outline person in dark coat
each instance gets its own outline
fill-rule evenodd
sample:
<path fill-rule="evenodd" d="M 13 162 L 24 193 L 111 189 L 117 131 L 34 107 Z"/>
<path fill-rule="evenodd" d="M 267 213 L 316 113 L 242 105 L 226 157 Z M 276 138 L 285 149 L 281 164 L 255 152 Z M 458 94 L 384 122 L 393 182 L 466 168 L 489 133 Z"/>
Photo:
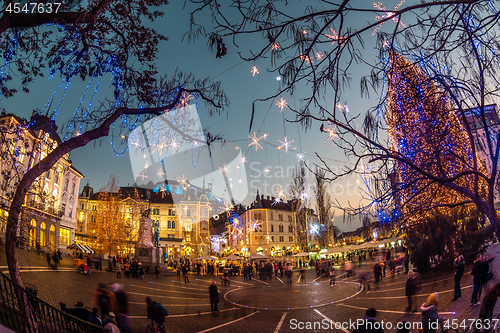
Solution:
<path fill-rule="evenodd" d="M 380 281 L 380 277 L 382 270 L 382 268 L 378 261 L 375 263 L 373 270 L 374 271 L 375 283 L 381 282 Z"/>
<path fill-rule="evenodd" d="M 421 320 L 422 324 L 422 333 L 435 333 L 438 328 L 434 323 L 444 321 L 439 317 L 437 309 L 438 301 L 438 293 L 436 292 L 431 294 L 430 294 L 425 303 L 421 307 L 422 316 Z"/>
<path fill-rule="evenodd" d="M 455 283 L 454 290 L 454 296 L 452 300 L 453 301 L 457 300 L 461 295 L 461 289 L 460 285 L 461 279 L 464 273 L 465 264 L 464 257 L 461 255 L 456 257 L 454 263 L 455 270 L 455 274 L 454 279 Z"/>
<path fill-rule="evenodd" d="M 209 292 L 211 308 L 211 312 L 214 313 L 216 310 L 218 313 L 219 294 L 218 287 L 217 289 L 216 281 L 212 281 L 212 283 L 209 287 Z"/>
<path fill-rule="evenodd" d="M 116 316 L 116 322 L 122 333 L 131 333 L 132 331 L 130 322 L 128 314 L 128 302 L 126 293 L 124 291 L 124 285 L 116 283 L 112 285 L 116 301 L 116 307 L 117 311 Z"/>
<path fill-rule="evenodd" d="M 416 292 L 416 288 L 414 272 L 413 271 L 409 271 L 408 273 L 407 280 L 405 288 L 408 304 L 406 311 L 413 312 L 414 312 L 413 302 L 414 296 Z"/>
<path fill-rule="evenodd" d="M 471 274 L 473 275 L 473 291 L 471 299 L 471 305 L 475 305 L 478 304 L 478 293 L 481 287 L 482 283 L 482 272 L 483 268 L 482 263 L 482 256 L 479 254 L 474 262 L 474 266 L 473 266 Z"/>
<path fill-rule="evenodd" d="M 184 277 L 185 283 L 190 283 L 188 276 L 188 266 L 186 265 L 185 264 L 182 268 L 182 272 Z"/>
<path fill-rule="evenodd" d="M 376 309 L 372 308 L 368 308 L 370 309 L 367 309 L 365 314 L 363 317 L 363 323 L 359 325 L 356 325 L 356 327 L 353 331 L 353 333 L 383 333 L 384 331 L 382 327 L 383 326 L 379 324 L 375 318 L 376 316 Z"/>
<path fill-rule="evenodd" d="M 491 280 L 493 276 L 489 268 L 489 263 L 495 259 L 496 255 L 494 255 L 491 259 L 487 253 L 485 256 L 482 256 L 482 280 L 481 287 L 479 290 L 478 295 L 478 299 L 481 299 L 481 293 L 483 288 L 487 289 L 487 284 L 489 280 Z"/>
<path fill-rule="evenodd" d="M 491 287 L 487 292 L 481 304 L 479 315 L 479 319 L 487 319 L 491 320 L 491 319 L 493 315 L 493 310 L 496 304 L 497 300 L 500 295 L 500 283 L 497 283 L 497 284 Z"/>

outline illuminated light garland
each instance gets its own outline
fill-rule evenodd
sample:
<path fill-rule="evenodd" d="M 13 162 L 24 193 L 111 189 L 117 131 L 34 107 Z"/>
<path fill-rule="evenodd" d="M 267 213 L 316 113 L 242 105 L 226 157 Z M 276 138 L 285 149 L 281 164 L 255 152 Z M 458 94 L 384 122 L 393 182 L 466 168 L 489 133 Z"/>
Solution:
<path fill-rule="evenodd" d="M 275 42 L 274 42 L 271 47 L 271 49 L 276 51 L 276 49 L 277 51 L 280 47 L 279 43 Z"/>
<path fill-rule="evenodd" d="M 264 149 L 263 148 L 259 143 L 260 140 L 263 139 L 267 138 L 268 134 L 266 133 L 264 133 L 261 137 L 257 138 L 255 131 L 252 136 L 249 136 L 249 138 L 253 141 L 247 146 L 254 146 L 256 151 L 260 148 L 260 149 Z"/>
<path fill-rule="evenodd" d="M 296 149 L 295 147 L 291 146 L 291 143 L 295 140 L 287 141 L 287 137 L 285 135 L 284 141 L 278 140 L 281 144 L 281 145 L 276 148 L 279 150 L 280 150 L 284 148 L 286 153 L 288 153 L 288 150 L 291 149 Z"/>
<path fill-rule="evenodd" d="M 391 61 L 389 70 L 388 109 L 386 116 L 390 141 L 393 149 L 420 168 L 440 178 L 452 177 L 470 168 L 475 158 L 472 153 L 469 138 L 463 124 L 453 110 L 446 96 L 428 77 L 419 67 L 398 54 L 391 52 Z M 438 205 L 452 204 L 466 200 L 466 197 L 423 176 L 407 164 L 396 161 L 393 186 L 397 191 L 397 205 L 402 208 L 401 212 L 409 223 L 418 223 L 424 218 L 433 214 L 432 208 L 436 207 L 442 214 L 450 215 L 452 209 Z M 474 175 L 459 177 L 454 183 L 474 192 Z M 480 194 L 484 196 L 486 184 L 482 178 L 479 182 Z M 484 166 L 481 162 L 478 171 L 486 173 Z M 371 207 L 374 209 L 381 203 L 373 202 Z M 467 204 L 466 208 L 473 208 L 473 204 Z"/>
<path fill-rule="evenodd" d="M 256 66 L 254 65 L 252 68 L 251 72 L 253 77 L 254 76 L 257 74 L 259 74 L 259 72 Z"/>
<path fill-rule="evenodd" d="M 181 176 L 176 177 L 177 182 L 181 185 L 181 186 L 185 191 L 189 186 L 189 182 L 187 178 L 186 178 L 184 174 Z"/>
<path fill-rule="evenodd" d="M 339 103 L 337 103 L 336 106 L 338 109 L 344 112 L 349 113 L 350 111 L 346 103 L 343 105 Z"/>
<path fill-rule="evenodd" d="M 285 100 L 281 97 L 280 101 L 276 100 L 276 104 L 280 109 L 281 112 L 283 112 L 283 108 L 287 108 L 288 106 L 288 104 L 286 100 Z"/>
<path fill-rule="evenodd" d="M 375 20 L 383 19 L 388 18 L 392 19 L 395 23 L 397 23 L 406 29 L 406 25 L 403 23 L 396 17 L 394 12 L 398 10 L 401 5 L 406 1 L 402 0 L 394 9 L 393 11 L 389 11 L 385 8 L 381 2 L 375 3 L 374 2 L 374 7 L 383 12 L 385 12 L 385 14 L 381 16 L 380 15 L 375 17 Z M 386 21 L 382 22 L 382 24 L 381 22 L 373 32 L 372 35 L 374 35 L 382 26 Z"/>
<path fill-rule="evenodd" d="M 306 64 L 308 64 L 312 63 L 312 62 L 311 58 L 307 55 L 302 55 L 302 53 L 299 57 L 300 60 L 306 62 Z"/>

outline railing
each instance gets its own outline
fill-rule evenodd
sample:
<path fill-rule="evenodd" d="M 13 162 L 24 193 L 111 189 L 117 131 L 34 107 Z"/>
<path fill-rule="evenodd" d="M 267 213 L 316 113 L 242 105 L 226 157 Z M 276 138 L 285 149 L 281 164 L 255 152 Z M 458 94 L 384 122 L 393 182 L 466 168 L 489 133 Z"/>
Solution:
<path fill-rule="evenodd" d="M 54 307 L 36 297 L 37 290 L 36 287 L 27 287 L 23 289 L 4 274 L 0 272 L 0 324 L 18 332 L 78 333 L 102 333 L 107 332 L 104 328 L 95 325 L 89 322 L 85 322 Z"/>
<path fill-rule="evenodd" d="M 64 216 L 64 211 L 62 210 L 57 209 L 53 207 L 48 204 L 42 202 L 30 201 L 29 201 L 25 204 L 29 207 L 31 207 L 41 211 L 60 218 Z"/>

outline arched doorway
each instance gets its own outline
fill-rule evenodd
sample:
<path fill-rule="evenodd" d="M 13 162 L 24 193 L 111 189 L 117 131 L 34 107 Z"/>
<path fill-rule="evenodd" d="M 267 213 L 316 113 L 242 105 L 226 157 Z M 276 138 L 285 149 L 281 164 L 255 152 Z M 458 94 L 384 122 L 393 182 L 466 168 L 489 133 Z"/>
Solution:
<path fill-rule="evenodd" d="M 30 237 L 29 244 L 30 242 L 30 247 L 34 249 L 36 248 L 36 228 L 37 224 L 35 219 L 32 219 L 30 223 L 30 232 L 29 230 Z"/>
<path fill-rule="evenodd" d="M 49 229 L 49 247 L 53 252 L 55 249 L 55 226 L 53 225 L 51 225 Z"/>
<path fill-rule="evenodd" d="M 45 248 L 46 246 L 46 226 L 45 222 L 42 222 L 40 228 L 40 246 L 41 248 Z"/>

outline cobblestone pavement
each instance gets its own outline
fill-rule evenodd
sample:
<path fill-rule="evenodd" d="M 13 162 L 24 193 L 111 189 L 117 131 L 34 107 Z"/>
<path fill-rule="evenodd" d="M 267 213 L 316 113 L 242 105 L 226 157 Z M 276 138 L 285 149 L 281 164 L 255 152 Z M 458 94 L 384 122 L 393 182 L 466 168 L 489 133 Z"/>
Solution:
<path fill-rule="evenodd" d="M 151 321 L 147 319 L 144 300 L 147 295 L 166 306 L 169 312 L 166 322 L 167 332 L 303 332 L 352 332 L 353 326 L 348 324 L 361 318 L 368 307 L 375 307 L 378 312 L 377 319 L 386 323 L 385 332 L 396 332 L 396 324 L 403 321 L 420 322 L 420 311 L 413 313 L 405 312 L 406 303 L 405 290 L 406 275 L 387 276 L 377 285 L 370 283 L 370 290 L 359 285 L 358 276 L 350 277 L 338 276 L 336 285 L 331 287 L 327 277 L 317 277 L 313 269 L 306 270 L 306 283 L 296 283 L 300 273 L 294 271 L 293 286 L 286 286 L 286 277 L 273 278 L 270 282 L 254 279 L 244 282 L 242 277 L 232 277 L 230 286 L 221 286 L 221 277 L 189 275 L 190 284 L 173 276 L 161 276 L 157 279 L 152 275 L 147 275 L 144 280 L 119 278 L 112 272 L 93 270 L 90 276 L 77 273 L 70 258 L 64 258 L 60 267 L 55 270 L 48 267 L 44 257 L 21 251 L 18 256 L 24 283 L 34 284 L 38 289 L 38 297 L 58 308 L 61 301 L 71 306 L 82 300 L 86 308 L 91 309 L 93 293 L 99 282 L 110 284 L 123 283 L 129 299 L 130 317 L 134 332 L 144 332 L 145 328 Z M 446 319 L 456 319 L 460 321 L 478 317 L 479 307 L 470 305 L 472 278 L 470 274 L 471 266 L 467 266 L 462 282 L 462 297 L 453 303 L 453 273 L 422 280 L 422 289 L 416 297 L 416 309 L 420 306 L 431 292 L 439 292 L 439 314 Z M 212 316 L 208 295 L 208 287 L 212 280 L 216 280 L 221 294 L 220 312 Z M 489 285 L 500 282 L 500 256 L 489 265 L 495 276 Z M 369 270 L 371 275 L 372 262 L 355 268 L 358 272 Z M 7 271 L 4 254 L 0 252 L 0 270 Z M 500 244 L 495 244 L 488 249 L 490 254 L 500 253 Z M 344 328 L 339 327 L 343 322 Z M 417 332 L 417 328 L 410 331 Z"/>

